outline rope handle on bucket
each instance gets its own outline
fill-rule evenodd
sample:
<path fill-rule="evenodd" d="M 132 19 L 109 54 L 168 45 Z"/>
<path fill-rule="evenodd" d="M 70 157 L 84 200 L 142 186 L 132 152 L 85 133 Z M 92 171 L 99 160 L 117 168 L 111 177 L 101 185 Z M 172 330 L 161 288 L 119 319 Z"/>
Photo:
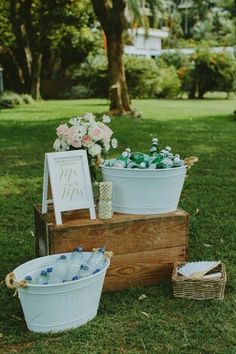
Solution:
<path fill-rule="evenodd" d="M 187 166 L 187 169 L 190 169 L 195 163 L 199 161 L 198 157 L 195 156 L 191 156 L 184 159 L 184 165 Z"/>
<path fill-rule="evenodd" d="M 18 281 L 17 282 L 14 272 L 10 272 L 12 273 L 8 273 L 5 278 L 5 282 L 6 286 L 10 289 L 15 289 L 17 290 L 19 288 L 27 288 L 28 284 L 26 280 L 22 280 Z"/>
<path fill-rule="evenodd" d="M 113 256 L 113 252 L 111 251 L 105 251 L 104 256 L 106 258 L 110 260 Z M 93 252 L 99 249 L 97 248 L 93 248 L 92 250 Z"/>

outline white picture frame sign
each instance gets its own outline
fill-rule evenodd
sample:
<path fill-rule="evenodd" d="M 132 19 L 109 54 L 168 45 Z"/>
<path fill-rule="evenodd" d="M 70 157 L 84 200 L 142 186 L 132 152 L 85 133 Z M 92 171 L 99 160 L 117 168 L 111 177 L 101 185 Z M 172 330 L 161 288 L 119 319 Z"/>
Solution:
<path fill-rule="evenodd" d="M 89 169 L 86 150 L 76 150 L 74 151 L 47 153 L 45 154 L 43 187 L 42 214 L 47 213 L 48 205 L 49 203 L 53 202 L 56 222 L 57 225 L 62 224 L 62 219 L 61 212 L 66 211 L 81 209 L 89 209 L 90 215 L 90 219 L 96 219 L 93 195 Z M 49 178 L 51 184 L 52 200 L 48 200 L 48 188 Z"/>

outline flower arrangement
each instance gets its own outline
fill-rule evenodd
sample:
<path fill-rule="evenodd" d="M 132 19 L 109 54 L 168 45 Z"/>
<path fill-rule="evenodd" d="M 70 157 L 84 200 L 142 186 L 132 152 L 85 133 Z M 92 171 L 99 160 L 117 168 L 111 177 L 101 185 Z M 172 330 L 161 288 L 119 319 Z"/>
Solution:
<path fill-rule="evenodd" d="M 91 113 L 87 113 L 81 116 L 71 118 L 68 123 L 60 124 L 56 129 L 57 137 L 53 145 L 54 151 L 63 151 L 79 149 L 85 149 L 87 152 L 91 175 L 92 179 L 95 179 L 91 169 L 96 166 L 100 165 L 102 158 L 102 154 L 108 152 L 112 146 L 112 148 L 116 148 L 118 145 L 117 139 L 113 137 L 112 138 L 113 132 L 107 125 L 111 122 L 111 118 L 107 115 L 103 115 L 102 121 L 96 121 L 96 117 Z"/>

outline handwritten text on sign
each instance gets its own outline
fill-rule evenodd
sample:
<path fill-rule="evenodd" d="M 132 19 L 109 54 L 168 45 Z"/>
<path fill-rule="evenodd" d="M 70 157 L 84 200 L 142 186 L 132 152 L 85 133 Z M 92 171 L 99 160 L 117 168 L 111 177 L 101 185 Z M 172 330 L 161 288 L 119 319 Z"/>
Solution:
<path fill-rule="evenodd" d="M 80 199 L 80 200 L 84 199 L 84 192 L 85 192 L 82 175 L 81 174 L 81 158 L 72 158 L 70 161 L 69 159 L 63 160 L 56 160 L 58 171 L 57 173 L 58 177 L 58 181 L 60 184 L 60 197 L 63 202 L 72 202 Z"/>

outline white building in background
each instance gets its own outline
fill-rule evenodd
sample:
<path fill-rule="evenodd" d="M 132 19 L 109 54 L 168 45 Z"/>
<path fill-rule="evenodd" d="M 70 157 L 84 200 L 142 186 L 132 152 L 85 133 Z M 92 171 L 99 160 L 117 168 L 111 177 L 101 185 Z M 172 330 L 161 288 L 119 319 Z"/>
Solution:
<path fill-rule="evenodd" d="M 125 54 L 129 54 L 148 57 L 157 56 L 161 54 L 162 48 L 162 39 L 167 38 L 168 36 L 168 28 L 163 27 L 161 30 L 157 29 L 149 29 L 147 34 L 146 29 L 142 28 L 133 29 L 128 32 L 131 37 L 132 41 L 132 45 L 125 45 L 124 50 Z"/>
<path fill-rule="evenodd" d="M 162 54 L 171 54 L 178 53 L 186 55 L 189 55 L 197 51 L 195 48 L 190 48 L 162 49 L 162 39 L 168 38 L 168 28 L 163 27 L 161 30 L 155 29 L 149 29 L 147 34 L 144 28 L 138 28 L 134 30 L 129 30 L 129 34 L 132 40 L 132 45 L 125 45 L 124 50 L 125 54 L 149 57 L 156 57 Z M 236 55 L 236 49 L 233 47 L 210 47 L 209 50 L 216 53 L 221 52 L 227 52 L 232 55 Z"/>

